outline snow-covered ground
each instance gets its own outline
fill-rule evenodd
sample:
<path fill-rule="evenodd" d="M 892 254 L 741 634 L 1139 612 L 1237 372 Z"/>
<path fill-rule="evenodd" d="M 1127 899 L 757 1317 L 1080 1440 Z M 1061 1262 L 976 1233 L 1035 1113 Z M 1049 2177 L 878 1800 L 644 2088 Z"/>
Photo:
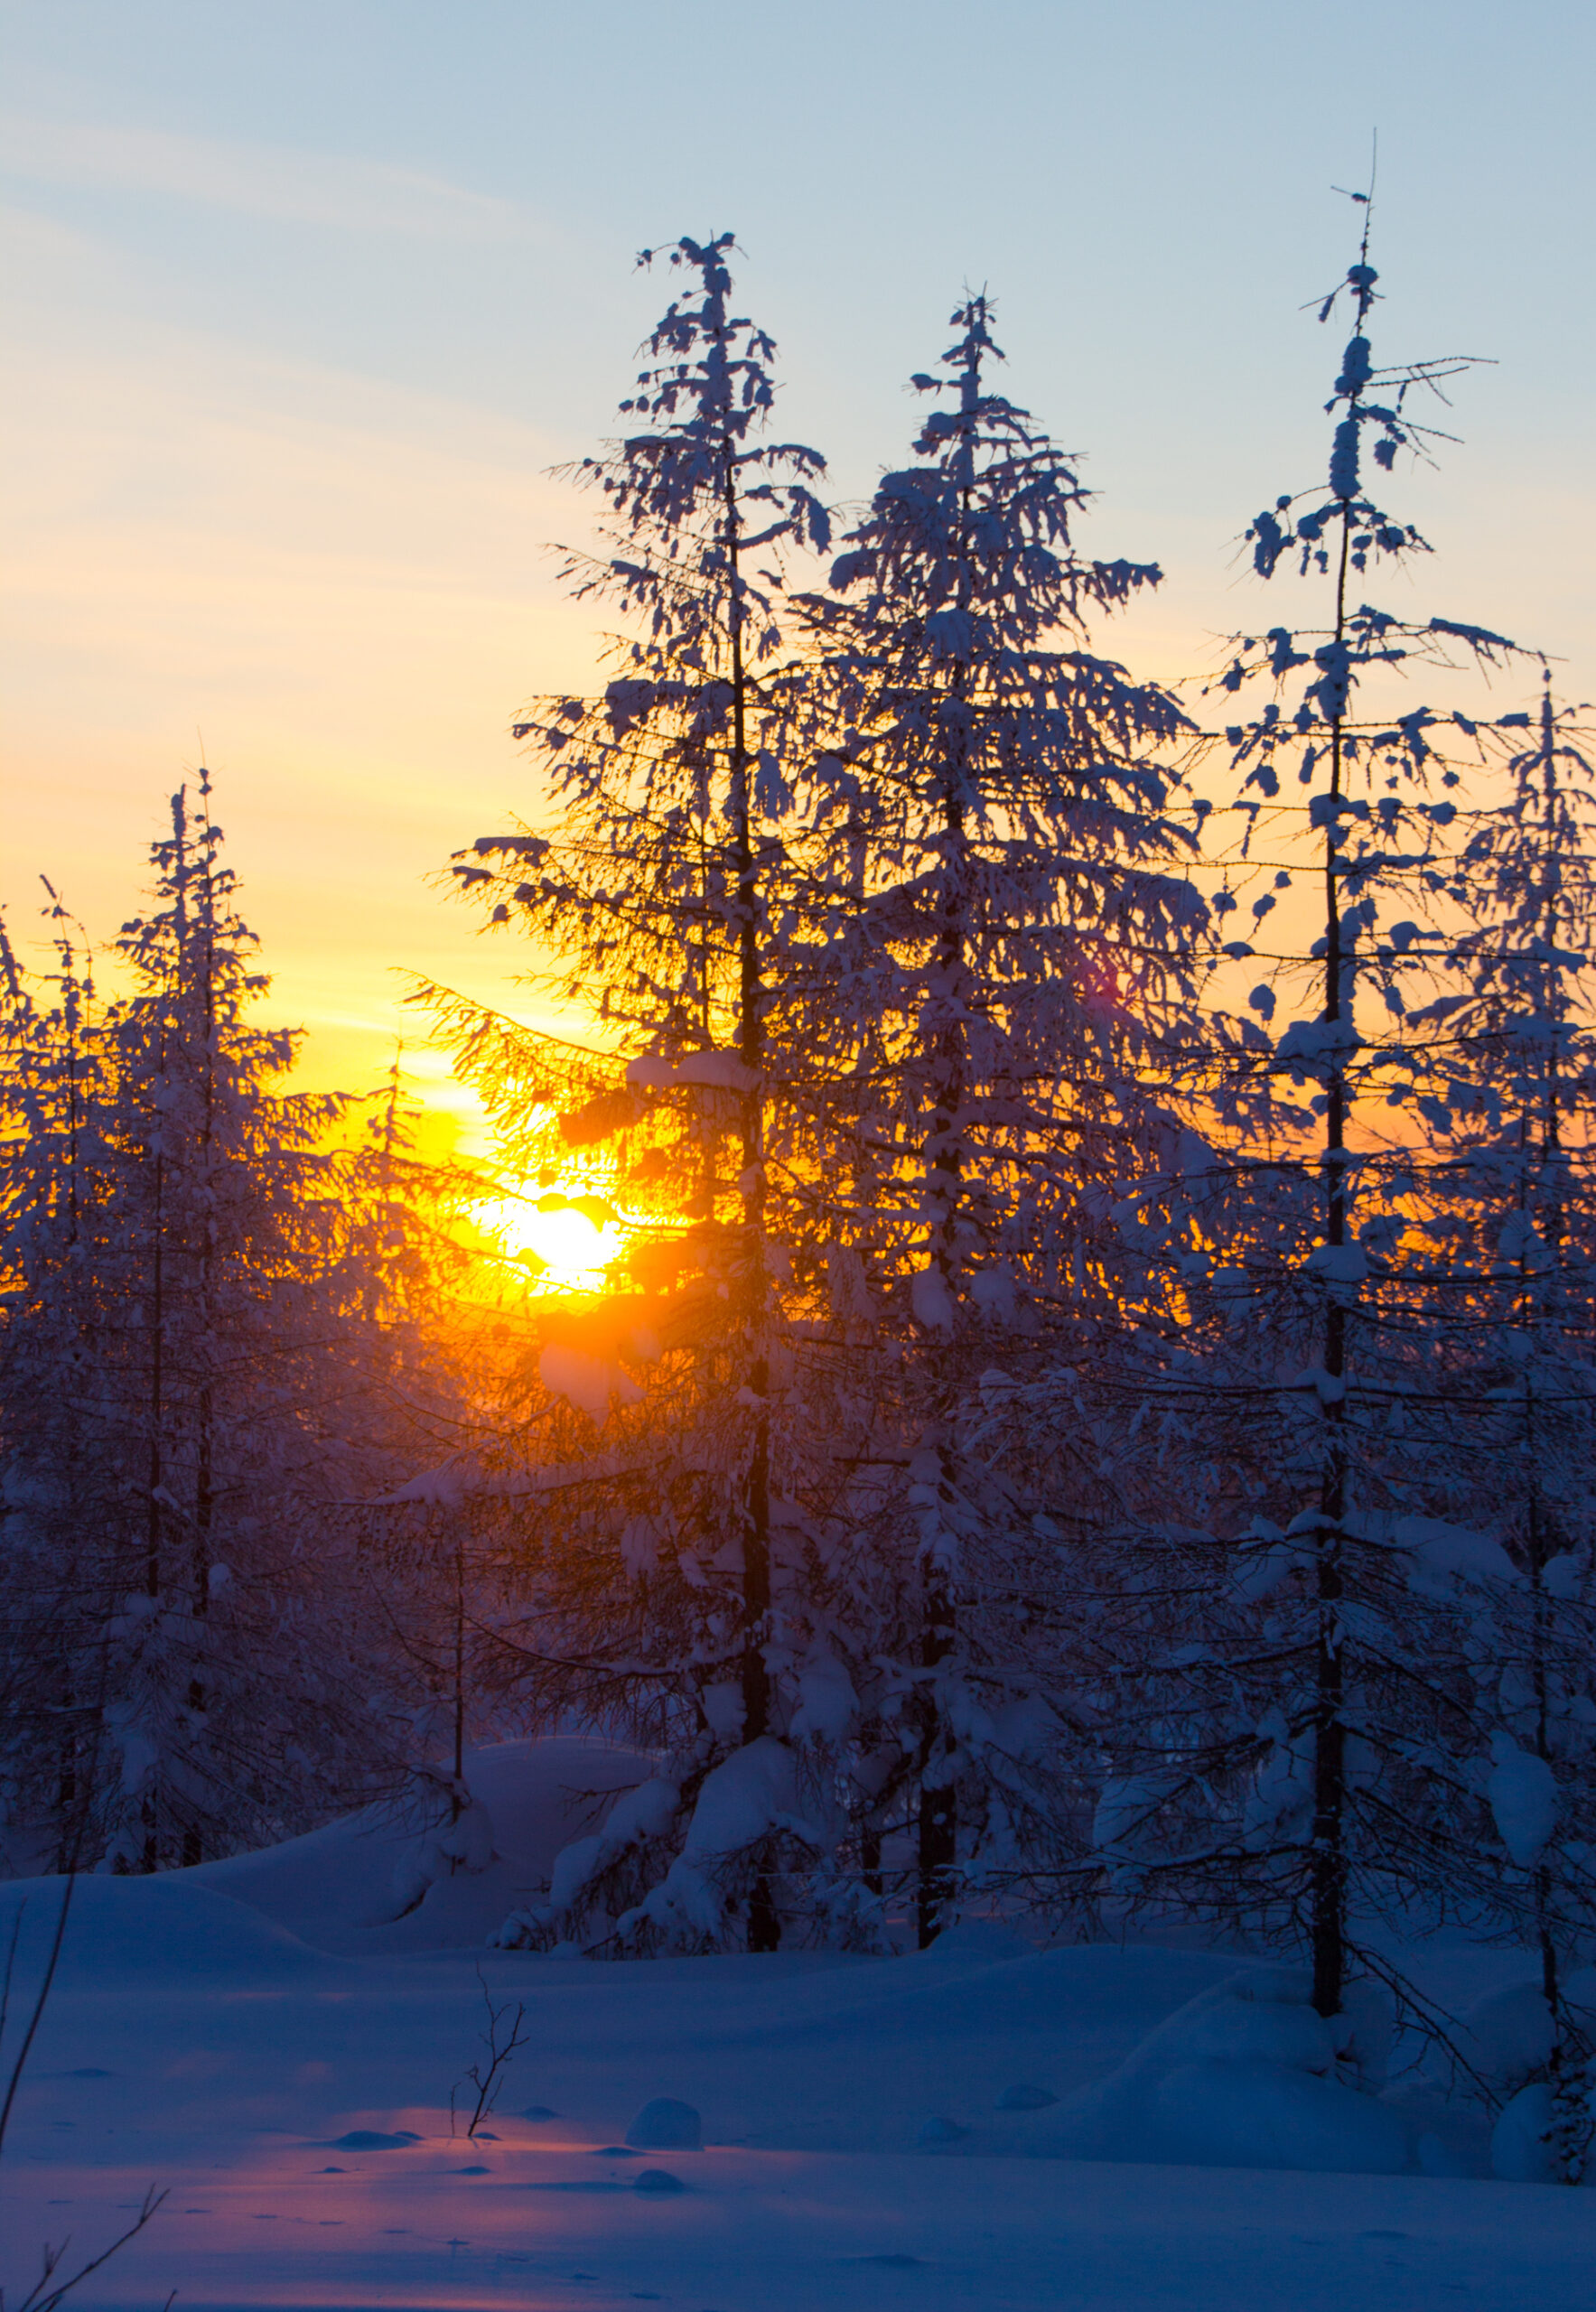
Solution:
<path fill-rule="evenodd" d="M 963 1928 L 931 1953 L 890 1960 L 804 1954 L 600 1964 L 487 1949 L 483 1937 L 587 1823 L 566 1794 L 634 1780 L 636 1764 L 571 1745 L 485 1752 L 472 1767 L 503 1860 L 441 1883 L 397 1925 L 371 1924 L 394 1906 L 395 1841 L 365 1824 L 340 1825 L 266 1854 L 156 1879 L 79 1881 L 65 1955 L 0 2169 L 0 2273 L 19 2297 L 44 2237 L 98 2246 L 153 2183 L 169 2195 L 151 2226 L 72 2300 L 98 2307 L 618 2307 L 654 2301 L 686 2312 L 817 2312 L 817 2307 L 996 2306 L 1235 2312 L 1376 2312 L 1447 2304 L 1555 2312 L 1591 2302 L 1596 2194 L 1484 2180 L 1485 2130 L 1412 2082 L 1375 2103 L 1335 2088 L 1288 1979 L 1221 1953 L 1105 1944 L 1035 1952 L 998 1928 Z M 525 2001 L 527 2034 L 497 2112 L 473 2143 L 450 2132 L 449 2090 L 481 2053 L 484 1981 L 494 2002 Z M 676 2097 L 702 2113 L 702 2149 L 631 2149 L 624 2139 L 644 2103 Z M 32 1980 L 61 1881 L 0 1887 L 0 1935 L 25 1897 L 18 1981 Z M 1527 1972 L 1522 1960 L 1458 1953 L 1433 1962 L 1468 1998 Z M 1294 2172 L 1302 2158 L 1402 2172 Z"/>

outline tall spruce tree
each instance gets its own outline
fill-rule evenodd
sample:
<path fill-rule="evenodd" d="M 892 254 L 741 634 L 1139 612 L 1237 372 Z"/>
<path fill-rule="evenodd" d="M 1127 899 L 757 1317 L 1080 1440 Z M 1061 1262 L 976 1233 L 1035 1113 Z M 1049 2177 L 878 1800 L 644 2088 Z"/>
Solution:
<path fill-rule="evenodd" d="M 891 1710 L 912 1730 L 882 1796 L 913 1808 L 918 1935 L 931 1942 L 973 1871 L 1054 1841 L 1080 1800 L 1069 1773 L 1073 1639 L 1059 1601 L 1079 1583 L 1076 1554 L 1102 1507 L 1096 1461 L 1041 1438 L 1022 1397 L 1025 1382 L 1069 1350 L 1100 1358 L 1169 1294 L 1162 1265 L 1122 1244 L 1108 1216 L 1137 1179 L 1170 1172 L 1182 1131 L 1168 1098 L 1173 1062 L 1198 1041 L 1193 1005 L 1203 907 L 1190 880 L 1191 821 L 1178 817 L 1171 749 L 1189 727 L 1172 695 L 1089 651 L 1087 624 L 1159 581 L 1156 567 L 1083 556 L 1071 534 L 1089 494 L 1048 434 L 994 387 L 990 302 L 976 294 L 953 313 L 956 343 L 914 388 L 937 399 L 915 442 L 916 463 L 885 476 L 832 573 L 832 592 L 805 601 L 815 655 L 795 689 L 813 764 L 799 806 L 817 945 L 789 946 L 795 1000 L 808 1010 L 819 1134 L 837 1149 L 828 1222 L 847 1315 L 880 1312 L 862 1386 L 898 1444 L 854 1489 L 863 1543 L 855 1650 L 863 1664 L 894 1650 L 902 1664 Z"/>
<path fill-rule="evenodd" d="M 1548 668 L 1536 713 L 1501 715 L 1486 732 L 1503 769 L 1507 794 L 1473 815 L 1467 854 L 1478 908 L 1451 946 L 1451 984 L 1430 1014 L 1451 1050 L 1450 1129 L 1438 1147 L 1456 1295 L 1439 1329 L 1456 1402 L 1448 1465 L 1458 1514 L 1500 1534 L 1520 1579 L 1504 1590 L 1476 1649 L 1493 1823 L 1537 1960 L 1552 2035 L 1544 2078 L 1530 2084 L 1547 2107 L 1537 2174 L 1579 2182 L 1591 2139 L 1590 2019 L 1566 1996 L 1570 1968 L 1596 1922 L 1596 1887 L 1581 1828 L 1596 1799 L 1596 1696 L 1590 1484 L 1596 1388 L 1591 1356 L 1596 1251 L 1591 1135 L 1596 1063 L 1586 978 L 1596 923 L 1596 829 L 1589 733 L 1554 698 Z"/>
<path fill-rule="evenodd" d="M 1467 365 L 1455 361 L 1377 368 L 1369 334 L 1378 276 L 1369 262 L 1368 201 L 1358 195 L 1364 223 L 1356 261 L 1320 310 L 1326 321 L 1347 294 L 1353 320 L 1328 407 L 1334 420 L 1327 485 L 1277 499 L 1247 531 L 1255 573 L 1268 581 L 1289 561 L 1329 594 L 1324 625 L 1238 638 L 1220 693 L 1267 683 L 1277 695 L 1224 734 L 1245 830 L 1218 903 L 1227 912 L 1252 884 L 1252 937 L 1224 943 L 1224 971 L 1265 969 L 1244 1019 L 1215 1021 L 1213 1099 L 1231 1145 L 1216 1142 L 1212 1275 L 1194 1292 L 1191 1331 L 1148 1395 L 1187 1423 L 1184 1518 L 1165 1520 L 1160 1587 L 1174 1626 L 1151 1648 L 1143 1599 L 1124 1601 L 1127 1721 L 1098 1817 L 1110 1885 L 1304 1947 L 1317 2009 L 1354 2030 L 1349 1984 L 1371 1972 L 1418 2000 L 1380 1943 L 1381 1932 L 1464 1906 L 1505 1922 L 1480 1774 L 1480 1638 L 1516 1574 L 1493 1536 L 1459 1523 L 1449 1444 L 1456 1422 L 1450 1156 L 1454 1096 L 1469 1070 L 1436 1019 L 1452 931 L 1477 898 L 1454 793 L 1482 751 L 1474 720 L 1392 698 L 1390 678 L 1425 667 L 1467 673 L 1510 660 L 1514 647 L 1489 630 L 1441 617 L 1405 619 L 1363 598 L 1370 572 L 1427 554 L 1425 540 L 1375 500 L 1372 478 L 1434 440 L 1413 406 Z M 1306 952 L 1269 939 L 1283 902 L 1311 926 Z M 1268 1025 L 1283 993 L 1306 1007 L 1277 1034 Z M 1299 805 L 1282 796 L 1283 778 L 1309 791 Z"/>
<path fill-rule="evenodd" d="M 528 1533 L 528 1581 L 561 1635 L 539 1645 L 537 1673 L 551 1707 L 575 1705 L 673 1751 L 686 1799 L 738 1753 L 746 1773 L 789 1795 L 675 1913 L 665 1896 L 637 1931 L 774 1947 L 780 1928 L 768 1867 L 777 1816 L 793 1813 L 784 1706 L 771 1683 L 790 1651 L 774 1593 L 776 1491 L 790 1492 L 791 1425 L 777 1441 L 773 1352 L 781 1257 L 772 1253 L 771 1105 L 783 1068 L 773 1049 L 772 896 L 781 882 L 787 789 L 775 750 L 771 677 L 781 650 L 779 588 L 770 564 L 827 542 L 827 518 L 809 486 L 823 469 L 815 452 L 763 435 L 774 400 L 770 340 L 732 306 L 729 235 L 677 243 L 667 257 L 692 283 L 651 332 L 623 437 L 576 471 L 605 498 L 607 523 L 600 551 L 568 560 L 575 598 L 612 601 L 634 624 L 612 647 L 616 674 L 599 699 L 548 699 L 518 726 L 550 779 L 554 829 L 480 838 L 455 872 L 555 958 L 550 985 L 590 1015 L 600 1043 L 586 1050 L 527 1033 L 436 990 L 425 991 L 443 1034 L 516 1141 L 526 1170 L 551 1183 L 586 1151 L 611 1149 L 633 1211 L 658 1218 L 633 1257 L 637 1292 L 546 1316 L 540 1373 L 546 1387 L 576 1409 L 569 1447 L 640 1392 L 621 1368 L 660 1356 L 622 1459 L 580 1487 L 574 1525 L 592 1543 L 557 1570 Z M 602 1658 L 624 1629 L 629 1670 Z"/>

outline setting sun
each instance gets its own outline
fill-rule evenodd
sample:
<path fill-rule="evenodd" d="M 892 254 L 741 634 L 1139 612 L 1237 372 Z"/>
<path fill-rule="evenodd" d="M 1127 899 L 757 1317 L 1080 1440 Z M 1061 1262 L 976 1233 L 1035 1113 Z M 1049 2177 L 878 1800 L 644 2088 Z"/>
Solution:
<path fill-rule="evenodd" d="M 602 1286 L 606 1271 L 623 1250 L 624 1234 L 611 1207 L 592 1192 L 572 1196 L 554 1190 L 537 1198 L 507 1196 L 479 1207 L 481 1224 L 498 1236 L 510 1254 L 540 1263 L 537 1282 L 554 1289 L 593 1291 Z"/>

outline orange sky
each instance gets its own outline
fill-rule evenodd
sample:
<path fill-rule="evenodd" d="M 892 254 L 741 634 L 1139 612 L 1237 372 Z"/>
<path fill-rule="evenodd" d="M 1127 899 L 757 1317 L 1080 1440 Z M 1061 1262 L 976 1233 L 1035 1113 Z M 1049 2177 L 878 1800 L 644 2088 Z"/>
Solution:
<path fill-rule="evenodd" d="M 106 938 L 132 908 L 165 797 L 205 750 L 218 786 L 218 814 L 274 979 L 271 1012 L 307 1026 L 306 1080 L 363 1086 L 387 1063 L 404 1021 L 394 966 L 409 966 L 501 1000 L 510 950 L 476 937 L 475 918 L 425 885 L 452 850 L 532 801 L 508 721 L 534 684 L 581 685 L 593 676 L 593 625 L 557 599 L 540 543 L 583 516 L 570 494 L 541 477 L 551 450 L 533 431 L 393 387 L 251 356 L 220 340 L 153 324 L 103 343 L 56 331 L 13 360 L 8 402 L 30 455 L 12 479 L 5 615 L 10 651 L 27 676 L 7 689 L 5 894 L 16 934 L 29 942 L 32 872 L 47 872 L 96 937 Z M 42 268 L 92 266 L 95 253 L 43 230 L 28 254 Z M 438 1064 L 417 1049 L 410 1064 L 438 1079 Z"/>

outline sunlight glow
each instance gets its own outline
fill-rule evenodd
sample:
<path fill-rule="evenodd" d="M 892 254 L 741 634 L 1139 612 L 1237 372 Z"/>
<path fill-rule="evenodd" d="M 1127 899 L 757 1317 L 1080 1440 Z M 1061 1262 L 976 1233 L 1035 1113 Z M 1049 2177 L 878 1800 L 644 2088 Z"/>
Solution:
<path fill-rule="evenodd" d="M 481 1224 L 497 1236 L 512 1256 L 525 1258 L 536 1270 L 537 1285 L 550 1290 L 590 1292 L 602 1288 L 607 1268 L 622 1254 L 626 1235 L 606 1200 L 582 1190 L 573 1197 L 557 1190 L 537 1199 L 506 1197 L 478 1207 Z"/>

